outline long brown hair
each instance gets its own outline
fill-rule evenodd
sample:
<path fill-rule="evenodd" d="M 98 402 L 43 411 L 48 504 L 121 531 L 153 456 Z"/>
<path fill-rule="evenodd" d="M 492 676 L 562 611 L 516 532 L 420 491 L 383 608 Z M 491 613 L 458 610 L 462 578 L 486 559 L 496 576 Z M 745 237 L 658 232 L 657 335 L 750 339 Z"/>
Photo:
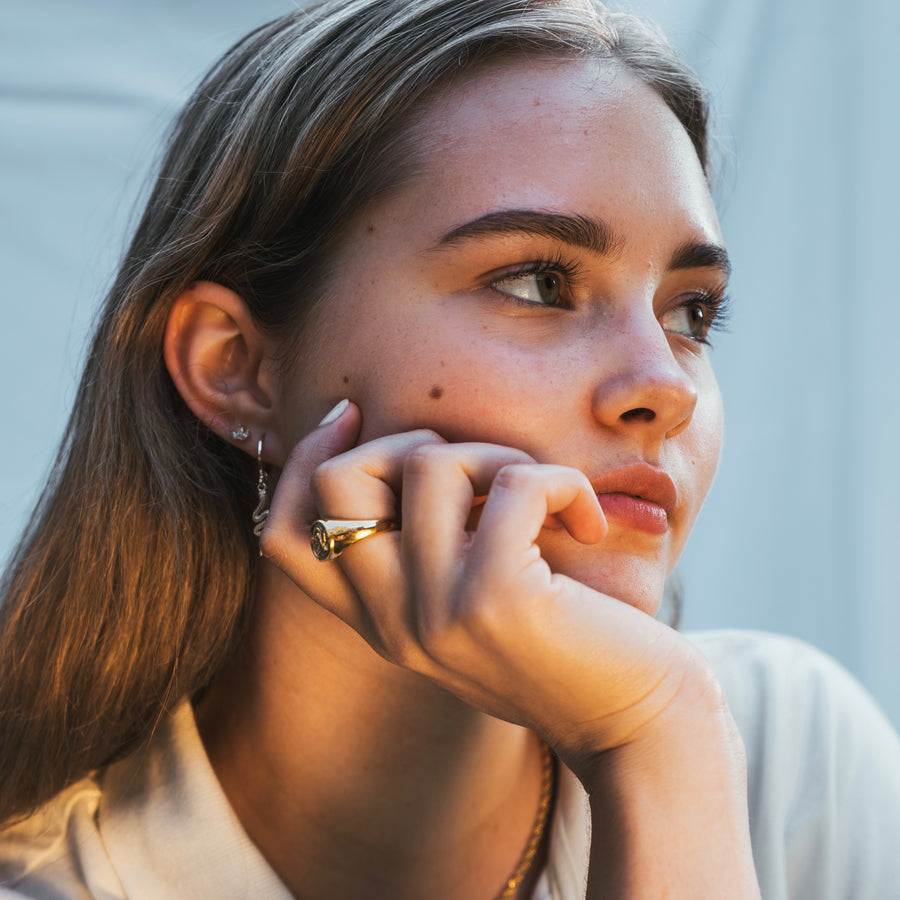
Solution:
<path fill-rule="evenodd" d="M 233 650 L 250 609 L 256 559 L 248 514 L 256 497 L 245 454 L 217 437 L 189 412 L 167 376 L 161 350 L 166 319 L 173 300 L 196 279 L 221 282 L 242 295 L 259 327 L 288 341 L 296 337 L 327 276 L 328 256 L 349 216 L 398 183 L 415 159 L 415 148 L 405 144 L 416 111 L 436 87 L 476 66 L 514 56 L 593 57 L 617 61 L 654 88 L 685 126 L 703 166 L 707 167 L 707 102 L 699 84 L 659 36 L 633 17 L 610 13 L 597 3 L 573 0 L 318 0 L 256 30 L 230 50 L 207 76 L 175 123 L 155 187 L 103 308 L 62 446 L 45 491 L 0 586 L 0 821 L 28 813 L 75 779 L 131 750 L 179 699 L 201 691 Z"/>

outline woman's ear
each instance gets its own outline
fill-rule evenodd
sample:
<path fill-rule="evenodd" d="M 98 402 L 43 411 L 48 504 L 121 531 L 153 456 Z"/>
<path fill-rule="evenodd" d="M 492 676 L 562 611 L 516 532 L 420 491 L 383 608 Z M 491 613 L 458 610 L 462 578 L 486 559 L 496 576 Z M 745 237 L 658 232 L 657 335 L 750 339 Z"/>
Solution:
<path fill-rule="evenodd" d="M 212 282 L 200 281 L 194 283 L 177 298 L 168 315 L 164 339 L 164 360 L 177 390 L 193 413 L 221 437 L 255 455 L 258 439 L 264 438 L 264 459 L 280 465 L 286 457 L 276 427 L 274 403 L 276 387 L 265 351 L 265 342 L 241 297 L 226 287 Z M 250 432 L 249 439 L 240 440 L 233 432 L 241 426 Z"/>

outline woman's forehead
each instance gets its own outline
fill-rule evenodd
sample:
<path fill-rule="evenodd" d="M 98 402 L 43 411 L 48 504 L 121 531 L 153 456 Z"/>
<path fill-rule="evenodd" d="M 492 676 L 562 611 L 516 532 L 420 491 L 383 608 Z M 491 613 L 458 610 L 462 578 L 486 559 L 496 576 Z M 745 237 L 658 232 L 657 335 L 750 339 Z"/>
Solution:
<path fill-rule="evenodd" d="M 619 90 L 641 83 L 626 67 L 611 59 L 525 56 L 503 58 L 483 63 L 461 73 L 434 91 L 423 118 L 423 123 L 437 124 L 459 112 L 470 115 L 479 111 L 499 111 L 508 99 L 518 97 L 540 108 L 543 95 L 548 95 L 561 85 L 566 87 L 572 97 L 582 94 L 587 107 L 594 103 L 599 91 L 611 97 Z"/>
<path fill-rule="evenodd" d="M 418 150 L 417 176 L 400 193 L 392 210 L 404 219 L 458 224 L 503 209 L 538 209 L 618 219 L 627 229 L 629 216 L 643 217 L 650 210 L 657 224 L 692 227 L 710 240 L 719 238 L 718 224 L 706 180 L 689 135 L 656 92 L 618 64 L 605 61 L 537 60 L 500 63 L 456 82 L 436 95 L 412 130 L 412 143 Z"/>

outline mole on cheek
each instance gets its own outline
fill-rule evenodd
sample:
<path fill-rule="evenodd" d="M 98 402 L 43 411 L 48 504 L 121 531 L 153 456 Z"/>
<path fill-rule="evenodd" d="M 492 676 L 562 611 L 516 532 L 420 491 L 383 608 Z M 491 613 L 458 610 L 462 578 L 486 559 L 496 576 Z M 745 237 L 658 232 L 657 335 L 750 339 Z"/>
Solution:
<path fill-rule="evenodd" d="M 349 376 L 345 376 L 347 375 L 343 376 L 343 383 L 345 384 L 349 384 L 350 378 L 349 380 Z"/>
<path fill-rule="evenodd" d="M 444 392 L 442 387 L 438 385 L 434 385 L 429 392 L 429 395 L 431 398 L 436 400 L 441 398 Z"/>

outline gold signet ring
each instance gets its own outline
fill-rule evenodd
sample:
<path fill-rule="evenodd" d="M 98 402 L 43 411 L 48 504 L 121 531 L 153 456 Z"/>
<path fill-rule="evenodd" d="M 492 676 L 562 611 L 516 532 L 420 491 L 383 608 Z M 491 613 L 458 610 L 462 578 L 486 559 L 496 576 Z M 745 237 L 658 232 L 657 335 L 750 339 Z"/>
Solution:
<path fill-rule="evenodd" d="M 372 520 L 320 519 L 312 523 L 310 530 L 311 549 L 316 558 L 321 561 L 333 560 L 342 554 L 347 547 L 375 534 L 396 529 L 394 521 L 388 519 Z"/>

